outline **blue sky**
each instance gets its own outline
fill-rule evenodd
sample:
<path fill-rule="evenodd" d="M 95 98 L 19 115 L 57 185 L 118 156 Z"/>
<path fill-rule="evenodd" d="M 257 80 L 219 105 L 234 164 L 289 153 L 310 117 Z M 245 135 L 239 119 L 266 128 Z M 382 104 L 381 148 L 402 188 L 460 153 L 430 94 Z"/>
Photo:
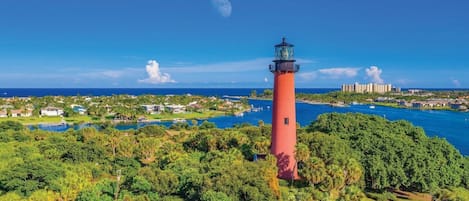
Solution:
<path fill-rule="evenodd" d="M 285 35 L 288 41 L 295 44 L 295 55 L 302 68 L 296 75 L 296 87 L 339 87 L 342 83 L 365 82 L 377 82 L 390 83 L 399 87 L 469 88 L 469 5 L 468 1 L 396 0 L 390 1 L 362 0 L 345 1 L 333 0 L 135 0 L 39 0 L 0 0 L 0 88 L 15 87 L 240 87 L 272 87 L 272 76 L 267 67 L 273 58 L 273 47 Z"/>

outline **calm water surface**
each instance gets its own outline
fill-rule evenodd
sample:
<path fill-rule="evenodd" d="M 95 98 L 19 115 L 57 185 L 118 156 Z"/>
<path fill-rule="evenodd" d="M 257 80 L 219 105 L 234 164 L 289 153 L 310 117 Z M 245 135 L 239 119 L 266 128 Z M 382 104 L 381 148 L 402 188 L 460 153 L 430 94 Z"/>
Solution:
<path fill-rule="evenodd" d="M 349 107 L 331 107 L 327 105 L 315 105 L 303 103 L 297 103 L 297 120 L 302 127 L 308 125 L 313 121 L 322 113 L 337 112 L 341 113 L 356 112 L 378 115 L 386 118 L 390 120 L 397 120 L 404 119 L 411 122 L 415 125 L 423 128 L 428 136 L 437 136 L 445 138 L 457 148 L 465 155 L 469 155 L 469 113 L 445 111 L 429 111 L 402 109 L 378 106 L 372 109 L 367 105 L 353 105 Z M 259 108 L 259 112 L 245 112 L 243 117 L 229 116 L 215 117 L 207 120 L 213 122 L 220 128 L 227 128 L 237 124 L 248 123 L 255 125 L 261 120 L 269 124 L 271 123 L 271 115 L 272 101 L 250 100 L 250 102 L 255 108 Z M 62 125 L 60 126 L 40 126 L 41 129 L 56 131 L 64 131 L 70 128 L 68 125 Z M 120 130 L 137 129 L 148 124 L 131 124 L 129 125 L 117 125 L 116 128 Z M 157 124 L 170 126 L 173 122 L 160 122 L 151 124 Z M 76 125 L 74 129 L 80 129 Z"/>
<path fill-rule="evenodd" d="M 469 155 L 469 113 L 445 111 L 427 111 L 404 109 L 376 106 L 376 109 L 370 109 L 368 105 L 353 105 L 349 107 L 339 108 L 326 105 L 314 105 L 303 103 L 297 103 L 297 120 L 302 126 L 306 126 L 316 119 L 319 114 L 331 112 L 337 112 L 341 113 L 352 112 L 357 112 L 382 116 L 390 120 L 406 119 L 415 125 L 423 128 L 429 136 L 437 136 L 445 138 L 457 148 L 465 155 Z M 127 94 L 132 95 L 153 94 L 162 95 L 173 94 L 178 95 L 189 94 L 209 96 L 222 96 L 226 95 L 237 96 L 245 96 L 249 95 L 252 89 L 246 88 L 219 88 L 215 89 L 207 88 L 119 88 L 104 89 L 90 88 L 43 89 L 35 88 L 31 89 L 17 88 L 4 88 L 0 90 L 0 97 L 10 97 L 15 96 L 19 97 L 36 96 L 40 97 L 54 95 L 70 96 L 79 95 L 105 96 L 116 94 Z M 256 125 L 260 119 L 266 123 L 271 123 L 271 115 L 272 101 L 250 100 L 250 104 L 257 108 L 262 108 L 257 112 L 246 112 L 243 117 L 228 116 L 212 118 L 208 121 L 216 123 L 219 128 L 231 127 L 236 124 L 247 123 Z M 320 89 L 322 88 L 301 89 L 296 89 L 296 93 L 326 93 L 337 89 L 330 88 Z M 64 131 L 71 128 L 67 125 L 51 126 L 39 125 L 40 129 L 55 131 Z M 135 129 L 146 124 L 133 124 L 131 125 L 118 125 L 116 128 L 122 130 Z M 162 124 L 168 127 L 172 122 L 163 122 L 154 124 Z M 263 89 L 258 87 L 257 94 L 262 93 Z M 74 129 L 79 129 L 81 126 L 74 126 Z M 83 125 L 86 126 L 94 126 L 92 125 Z"/>

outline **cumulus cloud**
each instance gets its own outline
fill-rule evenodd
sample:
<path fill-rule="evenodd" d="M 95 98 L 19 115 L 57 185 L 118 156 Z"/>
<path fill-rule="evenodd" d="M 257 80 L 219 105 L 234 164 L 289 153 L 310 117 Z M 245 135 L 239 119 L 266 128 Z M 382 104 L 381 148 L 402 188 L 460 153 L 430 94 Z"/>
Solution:
<path fill-rule="evenodd" d="M 227 17 L 231 16 L 232 11 L 232 7 L 231 2 L 230 0 L 211 0 L 212 2 L 212 4 L 223 17 Z"/>
<path fill-rule="evenodd" d="M 375 83 L 381 84 L 385 82 L 384 81 L 381 77 L 382 70 L 380 69 L 376 66 L 370 66 L 370 68 L 367 68 L 366 71 L 367 76 Z"/>
<path fill-rule="evenodd" d="M 331 78 L 338 79 L 336 78 L 346 77 L 350 78 L 356 76 L 359 70 L 359 68 L 352 68 L 346 67 L 344 68 L 335 68 L 319 69 L 318 72 L 325 75 L 329 76 Z"/>
<path fill-rule="evenodd" d="M 170 75 L 168 73 L 164 73 L 160 71 L 159 64 L 154 60 L 150 60 L 146 66 L 146 71 L 148 75 L 148 78 L 141 80 L 139 80 L 139 82 L 144 83 L 156 84 L 167 83 L 174 83 L 175 81 L 171 79 Z"/>

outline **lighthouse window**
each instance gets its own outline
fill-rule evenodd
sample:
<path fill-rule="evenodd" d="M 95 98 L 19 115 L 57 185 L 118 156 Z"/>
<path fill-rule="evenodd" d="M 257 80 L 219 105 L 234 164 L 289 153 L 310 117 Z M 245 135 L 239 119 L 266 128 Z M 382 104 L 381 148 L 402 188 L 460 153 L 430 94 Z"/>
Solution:
<path fill-rule="evenodd" d="M 289 118 L 284 118 L 284 124 L 287 125 L 289 124 Z"/>

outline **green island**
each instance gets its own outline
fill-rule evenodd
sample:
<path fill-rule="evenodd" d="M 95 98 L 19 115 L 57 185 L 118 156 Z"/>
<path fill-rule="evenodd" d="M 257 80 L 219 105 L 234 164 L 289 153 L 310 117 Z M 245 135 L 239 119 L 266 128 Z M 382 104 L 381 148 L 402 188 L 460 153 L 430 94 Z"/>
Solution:
<path fill-rule="evenodd" d="M 224 129 L 216 128 L 215 124 L 207 122 L 191 126 L 186 122 L 174 124 L 169 128 L 153 125 L 134 130 L 120 131 L 110 126 L 101 130 L 86 128 L 58 133 L 36 129 L 30 130 L 17 121 L 0 121 L 0 200 L 18 201 L 65 200 L 92 201 L 96 200 L 157 201 L 201 200 L 206 201 L 266 200 L 294 201 L 299 200 L 343 201 L 392 200 L 448 200 L 452 201 L 469 200 L 469 157 L 464 157 L 444 139 L 426 136 L 422 128 L 416 127 L 406 121 L 390 121 L 378 116 L 351 113 L 347 114 L 329 113 L 321 115 L 308 126 L 298 128 L 298 142 L 296 150 L 300 180 L 296 181 L 278 180 L 277 175 L 276 158 L 269 154 L 271 126 L 261 121 L 256 125 L 243 124 Z"/>
<path fill-rule="evenodd" d="M 238 101 L 224 99 L 216 97 L 207 97 L 191 95 L 143 95 L 139 96 L 127 95 L 114 95 L 112 96 L 56 96 L 34 97 L 22 97 L 0 98 L 0 122 L 14 120 L 20 122 L 25 125 L 48 124 L 59 124 L 64 123 L 71 124 L 94 123 L 102 123 L 106 122 L 117 123 L 149 122 L 154 121 L 181 121 L 197 119 L 205 119 L 218 116 L 227 115 L 235 115 L 251 109 L 245 98 Z"/>

